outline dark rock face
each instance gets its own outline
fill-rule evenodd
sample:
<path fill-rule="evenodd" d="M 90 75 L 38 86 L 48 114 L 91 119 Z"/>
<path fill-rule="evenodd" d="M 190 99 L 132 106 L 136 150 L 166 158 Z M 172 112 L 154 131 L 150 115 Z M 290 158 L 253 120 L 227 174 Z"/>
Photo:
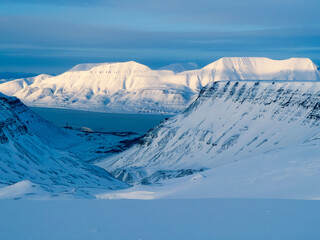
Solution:
<path fill-rule="evenodd" d="M 102 166 L 113 171 L 118 168 L 126 169 L 136 167 L 148 169 L 147 177 L 151 177 L 156 171 L 178 171 L 184 169 L 198 170 L 204 168 L 212 168 L 251 157 L 257 154 L 262 154 L 272 151 L 281 151 L 293 146 L 301 146 L 305 144 L 319 144 L 320 128 L 320 82 L 280 82 L 262 81 L 258 82 L 250 81 L 231 81 L 225 82 L 221 81 L 208 84 L 200 93 L 197 99 L 181 114 L 162 123 L 146 135 L 142 140 L 140 144 L 106 161 Z"/>
<path fill-rule="evenodd" d="M 14 98 L 6 97 L 4 95 L 0 96 L 0 112 L 6 115 L 2 115 L 0 123 L 0 143 L 2 144 L 7 143 L 9 142 L 8 135 L 12 138 L 16 138 L 20 136 L 30 134 L 26 125 L 20 120 L 19 116 L 22 112 L 27 111 L 27 107 L 24 106 L 18 99 Z"/>

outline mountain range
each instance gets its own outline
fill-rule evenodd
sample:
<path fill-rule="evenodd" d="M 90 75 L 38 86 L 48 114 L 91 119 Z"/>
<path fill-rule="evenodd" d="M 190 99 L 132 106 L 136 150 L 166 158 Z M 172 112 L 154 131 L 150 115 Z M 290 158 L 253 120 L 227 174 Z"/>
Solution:
<path fill-rule="evenodd" d="M 257 58 L 253 57 L 243 58 L 237 57 L 233 58 L 222 58 L 200 69 L 180 72 L 175 65 L 167 68 L 172 70 L 153 70 L 146 66 L 135 62 L 88 64 L 79 64 L 68 71 L 57 76 L 41 75 L 35 78 L 19 79 L 0 84 L 0 92 L 17 97 L 26 104 L 30 106 L 41 106 L 110 112 L 155 113 L 175 114 L 184 110 L 194 100 L 201 89 L 210 82 L 230 80 L 280 80 L 284 81 L 301 80 L 309 80 L 316 81 L 320 79 L 319 68 L 310 59 L 302 58 L 293 58 L 285 60 L 273 60 L 266 58 Z"/>

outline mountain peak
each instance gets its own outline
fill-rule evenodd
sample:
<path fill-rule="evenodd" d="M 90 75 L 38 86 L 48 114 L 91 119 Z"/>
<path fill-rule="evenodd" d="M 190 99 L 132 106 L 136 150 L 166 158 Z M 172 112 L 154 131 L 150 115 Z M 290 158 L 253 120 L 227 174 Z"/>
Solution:
<path fill-rule="evenodd" d="M 112 62 L 98 63 L 83 63 L 75 65 L 74 67 L 67 71 L 68 72 L 72 72 L 91 71 L 105 69 L 111 69 L 118 68 L 122 70 L 138 69 L 138 68 L 147 70 L 151 70 L 148 67 L 142 64 L 138 63 L 134 61 L 130 61 L 126 62 L 118 62 L 110 63 Z"/>
<path fill-rule="evenodd" d="M 93 68 L 101 65 L 110 64 L 110 63 L 105 62 L 107 63 L 86 63 L 78 64 L 73 67 L 69 70 L 66 72 L 81 71 L 87 71 L 92 69 Z"/>
<path fill-rule="evenodd" d="M 276 67 L 277 69 L 282 68 L 290 67 L 291 68 L 295 67 L 295 69 L 299 68 L 304 69 L 308 69 L 313 70 L 317 69 L 317 65 L 314 64 L 311 59 L 307 58 L 291 58 L 283 60 L 274 60 L 269 58 L 263 57 L 223 57 L 212 63 L 204 67 L 204 69 L 210 68 L 214 68 L 220 65 L 227 67 L 231 67 L 250 66 L 258 67 L 263 66 L 264 68 L 267 64 L 268 65 L 270 69 L 272 67 Z"/>
<path fill-rule="evenodd" d="M 97 68 L 99 69 L 104 68 L 114 68 L 118 67 L 123 69 L 128 68 L 126 69 L 139 68 L 144 68 L 148 70 L 151 69 L 146 66 L 142 64 L 138 63 L 134 61 L 128 61 L 126 62 L 113 62 L 95 63 L 88 63 L 78 64 L 73 67 L 69 70 L 66 72 L 84 71 L 88 71 L 93 70 Z"/>

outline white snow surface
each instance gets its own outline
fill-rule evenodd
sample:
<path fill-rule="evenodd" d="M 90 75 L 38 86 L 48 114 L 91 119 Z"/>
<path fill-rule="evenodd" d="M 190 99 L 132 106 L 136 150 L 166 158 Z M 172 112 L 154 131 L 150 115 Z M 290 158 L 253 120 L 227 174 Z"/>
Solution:
<path fill-rule="evenodd" d="M 0 85 L 0 91 L 16 96 L 26 104 L 32 106 L 45 106 L 109 112 L 133 112 L 156 113 L 177 113 L 182 111 L 194 100 L 200 89 L 210 82 L 225 80 L 320 80 L 318 68 L 310 59 L 302 58 L 293 58 L 285 60 L 273 60 L 266 58 L 247 57 L 243 58 L 236 57 L 234 58 L 222 58 L 201 69 L 179 72 L 174 67 L 169 70 L 152 70 L 146 66 L 132 61 L 119 63 L 81 64 L 62 74 L 28 84 L 17 83 L 13 81 Z"/>

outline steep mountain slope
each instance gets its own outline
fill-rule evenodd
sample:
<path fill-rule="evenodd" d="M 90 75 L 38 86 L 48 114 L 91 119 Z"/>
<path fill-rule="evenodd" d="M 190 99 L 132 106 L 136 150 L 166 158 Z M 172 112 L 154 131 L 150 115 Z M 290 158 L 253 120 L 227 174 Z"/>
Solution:
<path fill-rule="evenodd" d="M 133 62 L 78 65 L 69 71 L 57 76 L 48 78 L 41 81 L 36 81 L 30 85 L 26 84 L 8 83 L 4 86 L 0 85 L 0 89 L 8 94 L 16 96 L 25 103 L 32 106 L 46 106 L 112 112 L 133 112 L 176 113 L 182 111 L 193 101 L 200 89 L 210 82 L 225 80 L 319 80 L 320 76 L 316 65 L 309 59 L 298 59 L 294 58 L 280 61 L 263 58 L 223 58 L 201 69 L 177 73 L 166 70 L 152 70 L 146 66 Z"/>
<path fill-rule="evenodd" d="M 274 82 L 262 81 L 258 82 L 252 81 L 221 81 L 211 83 L 201 91 L 199 97 L 182 113 L 164 122 L 148 133 L 140 144 L 112 158 L 106 160 L 99 165 L 112 172 L 114 176 L 129 182 L 141 181 L 145 183 L 157 181 L 166 178 L 179 177 L 244 160 L 250 157 L 283 152 L 298 148 L 302 149 L 300 154 L 301 158 L 296 161 L 302 161 L 309 156 L 310 146 L 320 146 L 320 106 L 320 82 Z M 319 160 L 314 155 L 312 161 Z"/>
<path fill-rule="evenodd" d="M 97 192 L 97 189 L 115 189 L 127 186 L 126 185 L 110 176 L 105 170 L 92 166 L 81 161 L 71 153 L 59 149 L 73 142 L 73 138 L 50 123 L 44 120 L 30 110 L 16 98 L 6 96 L 0 93 L 0 186 L 3 187 L 24 181 L 28 181 L 33 183 L 37 190 L 40 188 L 49 195 L 53 196 L 64 195 L 86 197 L 90 197 L 91 192 Z M 28 195 L 33 194 L 28 191 Z"/>

